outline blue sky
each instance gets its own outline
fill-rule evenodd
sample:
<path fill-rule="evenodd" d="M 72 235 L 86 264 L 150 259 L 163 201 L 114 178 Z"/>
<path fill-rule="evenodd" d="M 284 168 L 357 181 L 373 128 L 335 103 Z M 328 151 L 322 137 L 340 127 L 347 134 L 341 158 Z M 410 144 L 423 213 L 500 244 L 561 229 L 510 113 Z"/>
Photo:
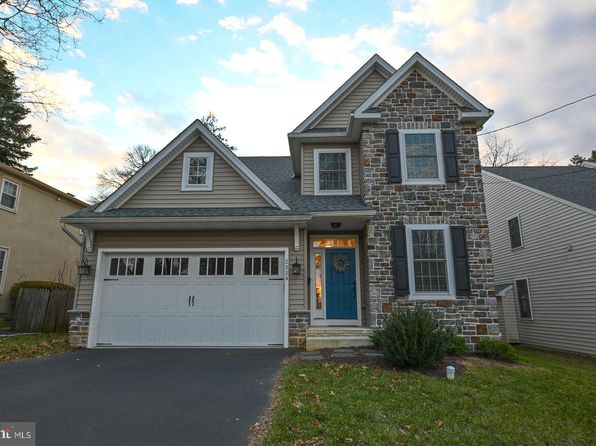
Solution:
<path fill-rule="evenodd" d="M 98 12 L 107 14 L 102 23 L 86 22 L 79 26 L 79 45 L 48 65 L 48 70 L 30 81 L 49 88 L 62 110 L 61 116 L 31 119 L 35 133 L 44 140 L 33 147 L 32 164 L 39 166 L 37 177 L 85 199 L 93 192 L 96 173 L 119 162 L 123 152 L 132 145 L 140 142 L 159 149 L 194 119 L 213 111 L 228 128 L 227 135 L 242 155 L 288 155 L 286 135 L 376 51 L 397 68 L 416 50 L 424 55 L 486 105 L 497 111 L 486 129 L 509 124 L 596 91 L 596 50 L 596 3 L 592 1 L 444 1 L 422 0 L 405 1 L 275 0 L 245 1 L 235 0 L 93 0 Z M 593 122 L 596 99 L 523 126 L 501 133 L 529 152 L 535 162 L 545 156 L 565 163 L 571 155 L 596 149 L 596 127 Z"/>

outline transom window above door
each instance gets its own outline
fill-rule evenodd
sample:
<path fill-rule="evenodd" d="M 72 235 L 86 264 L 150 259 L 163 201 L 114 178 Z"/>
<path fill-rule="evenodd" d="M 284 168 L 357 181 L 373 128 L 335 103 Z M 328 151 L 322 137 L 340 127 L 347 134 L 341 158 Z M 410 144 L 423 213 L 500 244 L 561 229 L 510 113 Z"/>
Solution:
<path fill-rule="evenodd" d="M 214 156 L 213 152 L 189 152 L 184 154 L 183 166 L 182 185 L 181 189 L 184 191 L 212 191 L 213 171 L 213 162 Z"/>
<path fill-rule="evenodd" d="M 416 130 L 400 130 L 399 132 L 402 169 L 404 173 L 404 183 L 417 184 L 442 184 L 445 182 L 444 167 L 442 156 L 441 137 L 440 130 L 430 129 L 422 130 L 418 129 Z"/>
<path fill-rule="evenodd" d="M 320 195 L 346 195 L 352 193 L 351 176 L 351 149 L 314 149 L 314 170 L 315 194 Z"/>

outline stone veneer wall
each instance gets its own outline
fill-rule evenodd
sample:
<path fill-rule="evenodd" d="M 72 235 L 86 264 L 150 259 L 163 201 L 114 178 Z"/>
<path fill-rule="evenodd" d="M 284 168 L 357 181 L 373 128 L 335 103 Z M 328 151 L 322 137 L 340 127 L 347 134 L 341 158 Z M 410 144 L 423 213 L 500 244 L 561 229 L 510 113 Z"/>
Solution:
<path fill-rule="evenodd" d="M 407 299 L 396 299 L 394 292 L 390 227 L 398 224 L 445 224 L 465 226 L 466 230 L 471 287 L 471 296 L 457 296 L 456 300 L 423 301 L 444 324 L 465 338 L 469 347 L 473 348 L 475 343 L 482 338 L 500 338 L 500 333 L 497 316 L 490 248 L 476 129 L 458 121 L 458 105 L 415 70 L 380 104 L 381 120 L 364 126 L 361 142 L 364 180 L 363 198 L 365 203 L 379 209 L 377 216 L 370 221 L 367 230 L 367 244 L 369 285 L 369 303 L 368 322 L 371 327 L 379 326 L 396 303 L 411 305 L 414 301 Z M 460 182 L 438 186 L 420 186 L 389 183 L 387 177 L 385 146 L 385 131 L 389 128 L 405 129 L 428 128 L 456 131 Z"/>
<path fill-rule="evenodd" d="M 79 348 L 85 348 L 87 344 L 89 328 L 89 324 L 90 312 L 75 310 L 69 310 L 69 342 L 71 346 Z"/>
<path fill-rule="evenodd" d="M 306 332 L 310 325 L 310 313 L 307 311 L 290 311 L 289 316 L 289 324 L 288 341 L 289 347 L 304 347 L 306 343 Z"/>

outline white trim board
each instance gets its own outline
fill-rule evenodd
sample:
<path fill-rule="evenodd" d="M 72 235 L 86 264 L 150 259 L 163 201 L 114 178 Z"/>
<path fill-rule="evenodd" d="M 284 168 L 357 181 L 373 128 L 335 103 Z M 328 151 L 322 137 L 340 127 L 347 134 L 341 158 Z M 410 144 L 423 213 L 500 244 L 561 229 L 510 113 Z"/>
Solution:
<path fill-rule="evenodd" d="M 181 191 L 212 191 L 214 163 L 214 152 L 185 152 L 183 158 L 183 169 L 181 181 Z M 190 163 L 192 158 L 206 158 L 205 175 L 205 184 L 191 184 L 188 182 L 188 178 L 190 170 Z"/>
<path fill-rule="evenodd" d="M 0 200 L 4 191 L 4 187 L 7 182 L 17 186 L 17 193 L 15 199 L 15 207 L 11 208 L 0 204 L 0 208 L 9 212 L 16 214 L 18 210 L 22 188 L 22 183 L 13 179 L 9 176 L 5 175 L 2 179 L 0 186 Z"/>
<path fill-rule="evenodd" d="M 352 153 L 350 148 L 315 148 L 313 151 L 314 187 L 314 195 L 352 195 L 352 167 L 351 163 Z M 319 155 L 322 153 L 345 153 L 346 173 L 346 190 L 320 190 L 319 165 Z"/>
<path fill-rule="evenodd" d="M 89 329 L 87 343 L 87 348 L 93 348 L 97 347 L 97 338 L 101 308 L 101 301 L 102 291 L 106 269 L 109 267 L 107 260 L 109 254 L 116 253 L 125 253 L 129 254 L 142 253 L 199 253 L 206 252 L 210 253 L 223 252 L 227 253 L 236 252 L 240 253 L 245 252 L 276 252 L 283 253 L 284 257 L 283 267 L 284 271 L 284 346 L 287 349 L 289 342 L 289 248 L 271 247 L 242 247 L 238 248 L 99 248 L 97 252 L 92 302 L 89 324 Z"/>
<path fill-rule="evenodd" d="M 499 179 L 503 181 L 517 186 L 540 195 L 569 206 L 576 209 L 586 212 L 593 215 L 596 215 L 596 210 L 591 209 L 545 192 L 527 185 L 519 182 L 496 174 L 482 169 L 482 174 L 494 177 Z M 486 186 L 485 189 L 485 196 L 486 194 Z"/>
<path fill-rule="evenodd" d="M 102 202 L 93 212 L 100 212 L 114 208 L 118 208 L 132 197 L 136 192 L 169 164 L 175 157 L 181 153 L 193 142 L 196 137 L 201 136 L 210 147 L 227 162 L 238 173 L 269 203 L 273 206 L 285 210 L 290 210 L 289 206 L 276 194 L 234 154 L 232 150 L 223 143 L 208 129 L 199 120 L 195 120 L 159 152 L 142 168 L 137 172 L 123 185 Z"/>
<path fill-rule="evenodd" d="M 2 274 L 0 277 L 0 295 L 2 295 L 4 291 L 4 285 L 6 281 L 5 279 L 6 275 L 7 267 L 10 255 L 11 248 L 7 246 L 1 245 L 0 246 L 0 250 L 4 251 L 5 252 L 5 256 L 3 261 L 2 270 Z"/>
<path fill-rule="evenodd" d="M 444 156 L 442 144 L 441 129 L 399 129 L 398 137 L 399 139 L 400 161 L 402 173 L 402 184 L 407 185 L 445 185 L 446 183 L 445 175 Z M 408 178 L 407 158 L 407 148 L 405 140 L 405 134 L 433 134 L 435 137 L 435 148 L 438 173 L 438 178 L 412 179 Z"/>

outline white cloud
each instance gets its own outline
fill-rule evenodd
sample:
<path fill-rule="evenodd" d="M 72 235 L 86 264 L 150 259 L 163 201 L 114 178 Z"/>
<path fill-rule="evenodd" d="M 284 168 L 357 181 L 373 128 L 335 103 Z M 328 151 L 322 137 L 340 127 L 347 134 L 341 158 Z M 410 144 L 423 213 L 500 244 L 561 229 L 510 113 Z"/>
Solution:
<path fill-rule="evenodd" d="M 296 45 L 304 43 L 307 41 L 306 33 L 304 29 L 295 23 L 285 14 L 278 14 L 268 23 L 259 29 L 259 32 L 263 33 L 272 30 L 285 39 L 289 45 Z"/>
<path fill-rule="evenodd" d="M 208 34 L 212 31 L 208 30 L 198 30 L 197 32 L 181 36 L 176 39 L 180 42 L 187 43 L 189 43 L 194 42 L 198 40 L 200 36 L 207 34 Z"/>
<path fill-rule="evenodd" d="M 226 0 L 217 0 L 217 3 L 220 4 L 220 5 L 225 7 L 227 3 L 226 4 Z"/>
<path fill-rule="evenodd" d="M 121 10 L 132 9 L 142 13 L 147 13 L 149 9 L 147 4 L 143 1 L 139 0 L 107 0 L 107 6 L 104 11 L 107 18 L 112 20 L 116 20 L 120 18 Z"/>
<path fill-rule="evenodd" d="M 271 74 L 287 73 L 287 69 L 284 56 L 275 44 L 267 40 L 262 40 L 259 44 L 259 49 L 249 48 L 243 53 L 233 53 L 229 59 L 219 61 L 220 64 L 231 71 L 247 75 L 252 73 Z"/>
<path fill-rule="evenodd" d="M 176 0 L 177 5 L 178 4 L 185 5 L 196 5 L 201 1 L 199 0 Z"/>
<path fill-rule="evenodd" d="M 228 30 L 233 31 L 239 31 L 244 30 L 252 26 L 256 26 L 262 22 L 261 18 L 257 16 L 244 17 L 228 16 L 218 21 L 219 25 Z"/>
<path fill-rule="evenodd" d="M 296 9 L 302 11 L 307 11 L 308 5 L 312 0 L 268 0 L 269 4 L 276 6 L 284 6 L 290 8 Z"/>

